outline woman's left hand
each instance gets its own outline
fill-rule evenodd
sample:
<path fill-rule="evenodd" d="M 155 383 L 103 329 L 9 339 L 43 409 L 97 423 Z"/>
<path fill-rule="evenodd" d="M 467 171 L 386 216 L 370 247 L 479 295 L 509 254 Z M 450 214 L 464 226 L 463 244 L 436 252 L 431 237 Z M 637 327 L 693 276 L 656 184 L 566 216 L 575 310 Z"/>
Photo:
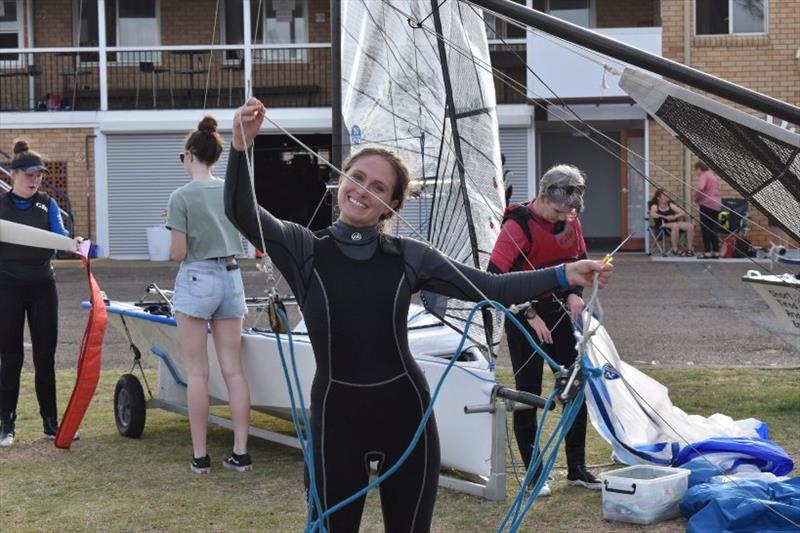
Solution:
<path fill-rule="evenodd" d="M 75 241 L 76 246 L 81 246 L 79 245 L 83 242 L 84 238 L 80 236 L 75 236 L 73 239 L 74 243 Z"/>
<path fill-rule="evenodd" d="M 592 287 L 594 276 L 598 276 L 599 287 L 602 288 L 607 285 L 613 273 L 614 267 L 611 263 L 606 264 L 599 261 L 589 260 L 582 260 L 565 264 L 565 272 L 569 286 Z"/>
<path fill-rule="evenodd" d="M 578 320 L 585 306 L 584 300 L 578 294 L 571 293 L 567 298 L 566 302 L 572 321 L 574 322 Z"/>

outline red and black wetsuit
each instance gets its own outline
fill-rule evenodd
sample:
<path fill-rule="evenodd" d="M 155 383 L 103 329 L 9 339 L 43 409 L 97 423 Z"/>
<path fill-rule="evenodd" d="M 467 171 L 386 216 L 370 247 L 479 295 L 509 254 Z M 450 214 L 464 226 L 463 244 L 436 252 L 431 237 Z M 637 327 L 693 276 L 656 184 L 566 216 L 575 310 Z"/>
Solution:
<path fill-rule="evenodd" d="M 539 216 L 531 205 L 518 208 L 529 210 L 525 217 L 507 218 L 491 256 L 489 271 L 497 273 L 509 272 L 514 269 L 525 270 L 537 269 L 561 263 L 572 262 L 586 257 L 586 248 L 580 221 L 576 218 L 565 222 L 551 223 Z M 575 339 L 570 317 L 565 315 L 566 299 L 570 293 L 581 294 L 580 289 L 567 289 L 554 292 L 539 298 L 535 310 L 551 331 L 553 344 L 541 346 L 557 363 L 569 367 L 576 360 Z M 521 331 L 507 320 L 505 328 L 517 389 L 541 395 L 544 360 L 534 352 Z M 514 411 L 514 430 L 519 449 L 526 467 L 530 465 L 534 440 L 537 429 L 537 409 Z M 583 404 L 565 441 L 568 468 L 585 464 L 586 408 Z M 536 341 L 542 343 L 521 312 L 517 317 Z M 525 220 L 528 225 L 528 232 L 523 231 L 517 220 Z M 524 260 L 519 262 L 520 250 L 526 253 Z"/>
<path fill-rule="evenodd" d="M 459 275 L 439 252 L 418 240 L 382 236 L 375 228 L 352 228 L 340 221 L 318 235 L 297 224 L 279 220 L 263 209 L 255 211 L 244 153 L 231 150 L 225 184 L 225 204 L 227 217 L 254 245 L 261 246 L 257 218 L 261 219 L 268 255 L 284 276 L 300 304 L 314 350 L 316 371 L 312 386 L 310 404 L 317 491 L 326 510 L 368 484 L 370 461 L 378 460 L 380 474 L 395 463 L 408 445 L 431 399 L 427 383 L 408 349 L 407 316 L 411 295 L 423 289 L 463 300 L 477 301 L 483 298 L 461 275 L 465 276 L 490 298 L 508 304 L 524 301 L 559 286 L 555 269 L 498 276 L 458 264 Z M 419 442 L 403 466 L 379 487 L 386 532 L 426 532 L 430 529 L 438 481 L 439 446 L 435 420 L 431 417 Z M 327 526 L 330 532 L 358 531 L 364 502 L 363 497 L 330 516 Z"/>

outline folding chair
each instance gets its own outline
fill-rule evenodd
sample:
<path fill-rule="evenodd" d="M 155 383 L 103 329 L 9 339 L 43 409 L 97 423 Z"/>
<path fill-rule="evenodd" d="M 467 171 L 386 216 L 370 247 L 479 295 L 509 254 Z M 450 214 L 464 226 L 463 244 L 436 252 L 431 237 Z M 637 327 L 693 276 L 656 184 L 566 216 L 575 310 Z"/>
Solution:
<path fill-rule="evenodd" d="M 670 230 L 662 224 L 661 226 L 656 227 L 655 221 L 649 217 L 644 217 L 648 224 L 648 233 L 651 241 L 658 250 L 658 253 L 662 256 L 666 256 L 667 244 L 666 240 L 670 235 Z M 653 255 L 653 247 L 649 247 L 648 255 Z"/>
<path fill-rule="evenodd" d="M 670 243 L 668 242 L 671 236 L 671 230 L 663 224 L 657 226 L 654 220 L 648 216 L 644 218 L 648 223 L 648 231 L 651 241 L 655 246 L 657 248 L 660 255 L 665 257 L 668 255 L 667 252 L 671 247 Z M 681 230 L 679 236 L 679 245 L 686 246 L 686 232 Z M 650 246 L 648 255 L 653 255 L 652 248 Z"/>

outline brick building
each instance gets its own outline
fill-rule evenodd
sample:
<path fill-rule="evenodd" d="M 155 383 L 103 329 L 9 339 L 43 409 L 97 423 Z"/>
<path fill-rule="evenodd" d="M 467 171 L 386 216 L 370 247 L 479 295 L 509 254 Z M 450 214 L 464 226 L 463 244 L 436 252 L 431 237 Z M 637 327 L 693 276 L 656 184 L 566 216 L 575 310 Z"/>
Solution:
<path fill-rule="evenodd" d="M 57 185 L 69 194 L 76 232 L 97 240 L 102 255 L 121 258 L 147 256 L 145 228 L 159 224 L 169 192 L 187 180 L 177 160 L 184 136 L 207 111 L 218 118 L 223 134 L 228 134 L 234 109 L 242 100 L 246 87 L 267 103 L 276 122 L 327 153 L 331 150 L 330 7 L 326 0 L 200 0 L 189 3 L 178 0 L 16 0 L 0 2 L 0 76 L 0 150 L 8 154 L 16 137 L 27 137 L 58 172 Z M 618 88 L 614 72 L 622 66 L 537 32 L 528 32 L 487 15 L 493 67 L 526 88 L 523 92 L 496 81 L 501 145 L 513 174 L 515 201 L 534 195 L 538 176 L 554 162 L 571 162 L 588 170 L 590 183 L 584 220 L 588 238 L 605 247 L 635 231 L 630 248 L 644 249 L 646 200 L 655 184 L 689 205 L 692 158 Z M 796 105 L 800 103 L 800 0 L 583 0 L 527 0 L 528 5 L 654 53 L 697 68 Z M 262 163 L 290 161 L 296 153 L 276 126 L 266 125 L 257 145 Z M 301 194 L 279 198 L 283 203 L 315 201 L 325 171 L 311 163 Z M 754 226 L 751 239 L 765 245 L 766 234 Z M 623 157 L 621 146 L 628 147 L 646 158 Z M 757 225 L 764 225 L 764 218 L 751 212 Z M 638 170 L 648 176 L 652 185 L 636 176 Z M 585 123 L 569 118 L 574 111 Z M 270 199 L 275 191 L 258 191 Z M 555 102 L 551 89 L 563 100 Z"/>

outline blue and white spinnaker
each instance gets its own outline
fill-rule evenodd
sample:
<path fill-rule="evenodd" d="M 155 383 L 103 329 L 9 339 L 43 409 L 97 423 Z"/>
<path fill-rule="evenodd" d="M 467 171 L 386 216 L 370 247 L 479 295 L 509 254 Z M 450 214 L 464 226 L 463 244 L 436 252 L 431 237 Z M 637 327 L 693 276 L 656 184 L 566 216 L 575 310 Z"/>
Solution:
<path fill-rule="evenodd" d="M 767 425 L 762 421 L 752 418 L 737 421 L 723 414 L 716 413 L 708 417 L 688 414 L 672 404 L 667 387 L 621 360 L 607 331 L 592 318 L 591 328 L 598 327 L 596 333 L 589 339 L 583 361 L 584 367 L 601 369 L 587 378 L 586 391 L 586 402 L 593 426 L 612 445 L 614 457 L 625 464 L 647 464 L 679 466 L 694 458 L 701 452 L 705 460 L 715 465 L 720 473 L 733 471 L 743 464 L 757 465 L 760 470 L 782 475 L 794 468 L 787 453 L 768 439 Z"/>

